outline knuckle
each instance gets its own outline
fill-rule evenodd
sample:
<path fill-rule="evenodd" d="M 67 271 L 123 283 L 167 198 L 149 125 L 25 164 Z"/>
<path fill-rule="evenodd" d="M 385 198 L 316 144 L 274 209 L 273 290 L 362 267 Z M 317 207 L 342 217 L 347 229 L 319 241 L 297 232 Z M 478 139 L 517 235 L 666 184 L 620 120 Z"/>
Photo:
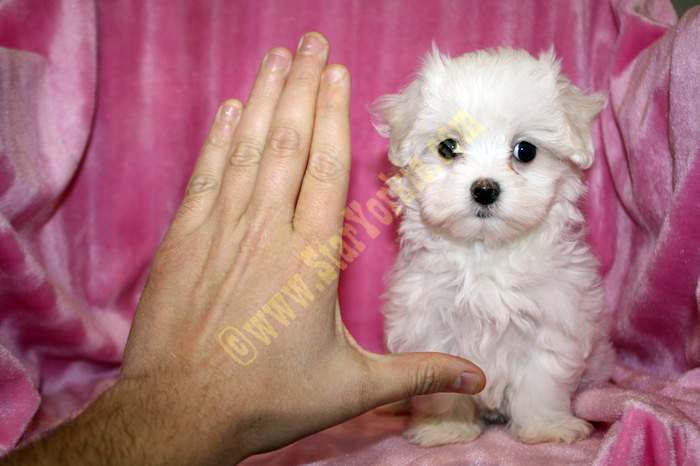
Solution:
<path fill-rule="evenodd" d="M 193 176 L 187 188 L 186 193 L 189 196 L 218 190 L 219 184 L 218 179 L 212 175 L 207 173 L 200 173 Z"/>
<path fill-rule="evenodd" d="M 258 202 L 252 207 L 250 217 L 249 215 L 250 220 L 249 224 L 252 231 L 256 231 L 257 237 L 262 237 L 263 230 L 270 228 L 270 225 L 277 223 L 283 211 L 275 204 L 267 202 Z"/>
<path fill-rule="evenodd" d="M 197 213 L 201 211 L 203 204 L 204 204 L 201 196 L 186 196 L 180 204 L 177 210 L 175 218 L 176 221 L 184 221 L 188 224 L 191 219 L 197 218 Z"/>
<path fill-rule="evenodd" d="M 225 149 L 228 145 L 233 134 L 233 125 L 229 123 L 216 122 L 209 136 L 207 145 L 209 150 L 219 151 Z"/>
<path fill-rule="evenodd" d="M 420 364 L 416 373 L 416 379 L 414 385 L 414 395 L 419 395 L 433 393 L 438 390 L 440 378 L 439 376 L 440 370 L 439 366 L 432 361 L 422 361 Z"/>
<path fill-rule="evenodd" d="M 336 180 L 346 173 L 346 169 L 341 160 L 340 150 L 334 146 L 328 145 L 324 145 L 315 148 L 310 155 L 307 173 L 314 178 L 323 182 Z"/>
<path fill-rule="evenodd" d="M 241 140 L 236 146 L 229 159 L 229 164 L 233 166 L 247 166 L 256 165 L 259 163 L 262 156 L 262 149 L 258 143 L 248 140 Z"/>
<path fill-rule="evenodd" d="M 176 235 L 169 231 L 159 247 L 155 258 L 154 259 L 154 266 L 157 262 L 159 264 L 163 261 L 172 260 L 173 257 L 177 258 L 180 252 L 187 249 L 185 246 L 187 236 L 183 235 Z"/>
<path fill-rule="evenodd" d="M 283 211 L 276 203 L 267 201 L 261 197 L 257 197 L 252 199 L 250 203 L 243 213 L 241 222 L 245 227 L 246 231 L 253 232 L 253 237 L 263 238 L 267 234 L 267 230 L 277 223 L 279 218 Z"/>
<path fill-rule="evenodd" d="M 298 151 L 301 147 L 301 139 L 299 131 L 298 131 L 290 126 L 281 126 L 274 129 L 271 133 L 269 143 L 270 148 L 274 154 L 284 156 L 292 154 Z"/>
<path fill-rule="evenodd" d="M 302 64 L 293 74 L 290 79 L 294 84 L 298 86 L 307 87 L 315 89 L 319 81 L 319 71 L 309 64 Z"/>
<path fill-rule="evenodd" d="M 266 233 L 257 229 L 248 229 L 244 234 L 238 246 L 238 253 L 241 259 L 246 263 L 250 263 L 255 258 L 260 256 L 263 249 L 264 251 L 265 244 L 261 241 L 259 236 L 255 233 Z"/>
<path fill-rule="evenodd" d="M 198 226 L 192 225 L 180 225 L 181 228 L 169 230 L 157 251 L 152 264 L 151 270 L 154 275 L 161 275 L 159 274 L 172 275 L 172 270 L 181 270 L 188 264 L 193 264 L 193 258 L 200 258 L 205 256 L 206 252 L 207 242 L 202 239 L 202 231 Z"/>
<path fill-rule="evenodd" d="M 238 250 L 239 260 L 236 262 L 239 266 L 249 264 L 254 258 L 259 256 L 267 248 L 270 243 L 270 239 L 271 231 L 269 219 L 270 216 L 267 211 L 257 210 L 255 212 L 245 211 L 241 219 L 241 225 L 243 229 L 243 234 L 238 246 Z"/>
<path fill-rule="evenodd" d="M 323 110 L 327 113 L 332 114 L 341 113 L 344 109 L 343 102 L 339 99 L 337 95 L 330 95 L 326 97 L 328 98 L 319 99 L 317 105 L 318 105 L 318 109 Z"/>

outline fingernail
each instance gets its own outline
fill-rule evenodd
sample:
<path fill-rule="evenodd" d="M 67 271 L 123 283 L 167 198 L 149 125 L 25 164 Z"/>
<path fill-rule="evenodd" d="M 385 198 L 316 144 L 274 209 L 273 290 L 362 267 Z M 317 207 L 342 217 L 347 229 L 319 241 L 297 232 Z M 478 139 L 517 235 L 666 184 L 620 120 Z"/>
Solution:
<path fill-rule="evenodd" d="M 234 121 L 238 118 L 239 112 L 239 107 L 232 105 L 225 105 L 222 109 L 220 115 L 220 120 L 226 122 L 230 122 Z"/>
<path fill-rule="evenodd" d="M 341 68 L 334 68 L 336 67 L 327 70 L 324 74 L 324 78 L 327 82 L 332 83 L 334 83 L 342 79 L 345 73 L 344 72 Z"/>
<path fill-rule="evenodd" d="M 266 64 L 267 69 L 272 72 L 281 71 L 287 68 L 289 61 L 287 57 L 283 55 L 273 53 L 269 53 L 267 57 Z"/>
<path fill-rule="evenodd" d="M 475 394 L 479 392 L 481 388 L 481 383 L 480 379 L 476 374 L 469 372 L 463 372 L 456 378 L 454 382 L 452 387 L 453 391 L 461 393 L 470 394 Z"/>
<path fill-rule="evenodd" d="M 306 34 L 302 39 L 298 49 L 299 53 L 306 54 L 315 54 L 320 52 L 323 48 L 323 43 L 320 38 L 313 34 Z"/>

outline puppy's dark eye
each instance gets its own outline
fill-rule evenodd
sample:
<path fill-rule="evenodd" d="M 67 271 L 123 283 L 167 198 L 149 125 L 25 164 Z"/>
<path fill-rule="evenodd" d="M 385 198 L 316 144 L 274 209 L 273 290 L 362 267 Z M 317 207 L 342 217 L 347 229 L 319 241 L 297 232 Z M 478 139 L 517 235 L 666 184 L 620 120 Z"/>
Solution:
<path fill-rule="evenodd" d="M 462 154 L 456 152 L 458 148 L 458 142 L 455 140 L 450 138 L 446 139 L 439 143 L 437 150 L 441 157 L 448 160 L 452 159 Z"/>
<path fill-rule="evenodd" d="M 514 146 L 513 153 L 514 157 L 521 162 L 526 163 L 531 162 L 535 158 L 536 154 L 536 146 L 526 141 L 522 141 Z"/>

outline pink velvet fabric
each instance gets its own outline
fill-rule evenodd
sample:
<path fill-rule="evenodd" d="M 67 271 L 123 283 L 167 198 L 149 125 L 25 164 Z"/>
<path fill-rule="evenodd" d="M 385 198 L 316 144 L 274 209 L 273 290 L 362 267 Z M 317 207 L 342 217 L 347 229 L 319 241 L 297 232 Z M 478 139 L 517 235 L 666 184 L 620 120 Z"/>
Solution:
<path fill-rule="evenodd" d="M 668 0 L 560 1 L 354 1 L 118 2 L 7 0 L 0 4 L 0 454 L 77 414 L 115 379 L 133 314 L 154 251 L 176 207 L 216 104 L 226 97 L 246 98 L 262 54 L 278 44 L 293 49 L 304 30 L 318 30 L 330 37 L 332 61 L 347 64 L 353 76 L 352 124 L 353 168 L 349 202 L 357 202 L 380 233 L 360 237 L 367 247 L 341 276 L 340 301 L 346 323 L 359 342 L 371 350 L 383 350 L 380 307 L 383 277 L 395 255 L 395 221 L 386 226 L 363 207 L 380 187 L 379 173 L 387 170 L 386 143 L 372 128 L 366 107 L 379 96 L 402 88 L 434 38 L 440 48 L 454 55 L 482 47 L 510 45 L 538 52 L 553 43 L 568 75 L 581 87 L 610 91 L 610 102 L 595 127 L 597 160 L 588 174 L 590 192 L 582 204 L 590 225 L 589 240 L 600 257 L 619 362 L 613 383 L 576 394 L 575 413 L 596 423 L 597 431 L 588 439 L 572 445 L 522 445 L 510 439 L 498 425 L 471 444 L 421 450 L 399 437 L 407 419 L 370 413 L 275 452 L 249 459 L 247 463 L 466 464 L 698 464 L 700 447 L 700 329 L 698 322 L 700 253 L 700 9 L 691 10 L 679 22 Z"/>

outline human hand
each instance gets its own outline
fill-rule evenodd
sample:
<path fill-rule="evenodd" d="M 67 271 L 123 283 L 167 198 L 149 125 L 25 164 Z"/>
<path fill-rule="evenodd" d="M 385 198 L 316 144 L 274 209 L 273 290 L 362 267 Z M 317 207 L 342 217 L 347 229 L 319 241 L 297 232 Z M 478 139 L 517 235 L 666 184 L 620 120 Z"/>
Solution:
<path fill-rule="evenodd" d="M 251 454 L 278 448 L 297 439 L 353 417 L 380 405 L 413 396 L 441 391 L 479 392 L 486 383 L 482 371 L 467 360 L 443 354 L 427 353 L 381 355 L 368 352 L 358 346 L 343 325 L 337 306 L 337 268 L 317 250 L 324 244 L 337 261 L 350 168 L 350 140 L 349 121 L 350 75 L 342 65 L 326 65 L 329 49 L 326 39 L 318 33 L 307 33 L 294 59 L 287 49 L 277 48 L 266 54 L 245 110 L 237 99 L 226 101 L 217 113 L 195 167 L 184 199 L 157 253 L 132 326 L 118 383 L 81 421 L 87 425 L 98 421 L 100 410 L 109 412 L 113 424 L 128 432 L 130 458 L 147 463 L 172 461 L 191 463 L 237 461 Z M 104 436 L 120 442 L 116 426 Z"/>
<path fill-rule="evenodd" d="M 484 375 L 476 366 L 460 358 L 439 354 L 378 355 L 362 350 L 343 326 L 337 306 L 337 270 L 327 271 L 304 264 L 310 245 L 335 245 L 331 253 L 338 258 L 337 238 L 342 225 L 350 168 L 349 102 L 351 77 L 342 65 L 325 65 L 329 51 L 326 39 L 318 33 L 307 33 L 293 62 L 289 50 L 271 49 L 263 63 L 245 110 L 237 100 L 226 101 L 217 115 L 193 173 L 187 194 L 156 256 L 135 319 L 123 363 L 121 380 L 140 380 L 139 384 L 173 387 L 163 403 L 181 405 L 184 426 L 190 416 L 196 428 L 229 431 L 202 452 L 234 450 L 242 456 L 273 449 L 388 402 L 436 391 L 478 392 L 485 385 Z M 248 332 L 249 344 L 240 336 L 256 314 L 261 327 L 249 327 L 258 332 L 269 325 L 268 344 L 254 338 L 256 332 Z M 290 307 L 287 314 L 269 307 L 275 295 Z M 454 382 L 466 371 L 467 378 L 456 391 Z M 256 359 L 247 363 L 255 348 Z"/>

